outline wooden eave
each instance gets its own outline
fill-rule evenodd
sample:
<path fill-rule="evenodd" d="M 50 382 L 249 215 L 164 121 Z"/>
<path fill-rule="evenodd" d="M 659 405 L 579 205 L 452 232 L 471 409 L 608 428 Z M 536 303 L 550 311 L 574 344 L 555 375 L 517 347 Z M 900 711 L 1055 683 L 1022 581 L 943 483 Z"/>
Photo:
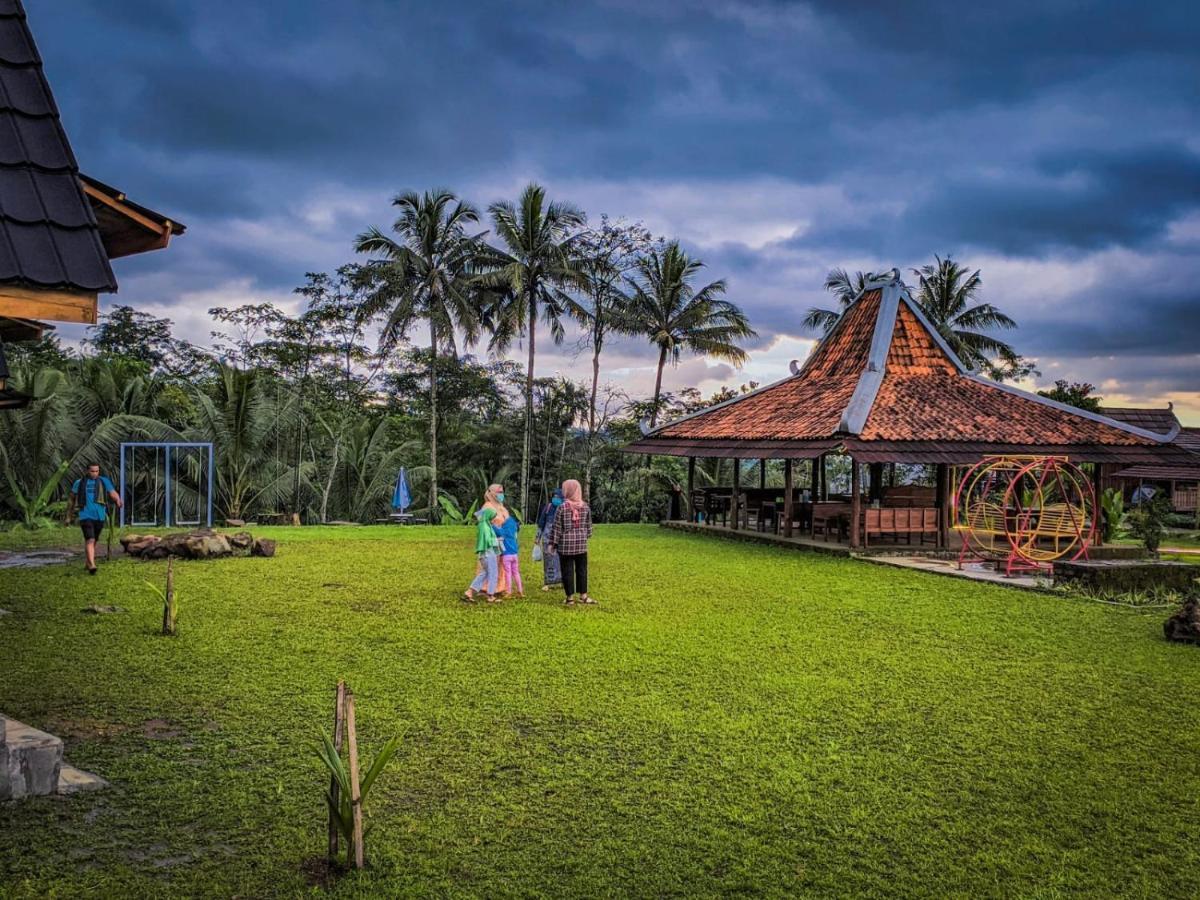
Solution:
<path fill-rule="evenodd" d="M 80 181 L 85 195 L 91 205 L 107 255 L 111 259 L 167 248 L 172 236 L 185 232 L 185 226 L 128 199 L 125 193 L 80 173 Z"/>

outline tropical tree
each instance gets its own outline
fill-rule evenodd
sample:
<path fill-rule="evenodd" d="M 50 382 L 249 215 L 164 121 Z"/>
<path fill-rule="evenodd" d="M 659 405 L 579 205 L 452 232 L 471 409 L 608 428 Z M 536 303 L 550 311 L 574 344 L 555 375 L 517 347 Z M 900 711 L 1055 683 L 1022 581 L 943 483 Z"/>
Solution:
<path fill-rule="evenodd" d="M 662 375 L 668 359 L 676 366 L 684 350 L 740 364 L 748 357 L 737 341 L 756 336 L 745 315 L 737 305 L 721 298 L 727 287 L 722 279 L 698 289 L 692 283 L 704 266 L 700 260 L 690 258 L 674 240 L 661 248 L 652 251 L 639 261 L 630 284 L 633 291 L 629 311 L 629 328 L 647 337 L 660 351 L 650 421 L 651 427 L 656 426 L 660 407 Z"/>
<path fill-rule="evenodd" d="M 974 370 L 997 374 L 1019 362 L 1018 354 L 1010 345 L 983 332 L 984 329 L 1015 329 L 1016 322 L 991 304 L 976 301 L 982 282 L 979 269 L 971 272 L 952 259 L 935 256 L 935 262 L 911 271 L 920 280 L 916 302 L 944 339 L 966 365 Z"/>
<path fill-rule="evenodd" d="M 400 212 L 392 227 L 394 238 L 373 227 L 356 238 L 356 251 L 379 256 L 374 268 L 378 278 L 377 296 L 391 307 L 381 335 L 380 354 L 392 351 L 418 319 L 428 323 L 430 354 L 429 377 L 430 413 L 429 438 L 429 507 L 431 518 L 438 508 L 438 447 L 437 358 L 443 344 L 457 357 L 455 330 L 460 330 L 469 346 L 479 338 L 480 318 L 473 291 L 472 268 L 479 247 L 478 236 L 467 235 L 466 227 L 479 219 L 477 210 L 445 189 L 435 189 L 421 194 L 411 191 L 400 194 L 392 202 Z"/>
<path fill-rule="evenodd" d="M 817 307 L 810 308 L 802 322 L 804 328 L 826 334 L 830 332 L 844 311 L 863 290 L 865 284 L 874 277 L 872 273 L 856 272 L 852 278 L 844 268 L 834 268 L 827 274 L 824 284 L 825 290 L 831 292 L 838 301 L 838 307 L 834 310 Z"/>
<path fill-rule="evenodd" d="M 568 309 L 585 330 L 587 343 L 592 350 L 592 373 L 590 397 L 588 408 L 588 436 L 583 488 L 584 497 L 589 499 L 596 440 L 601 351 L 608 334 L 628 331 L 628 294 L 622 290 L 626 276 L 632 272 L 639 258 L 653 248 L 654 240 L 649 231 L 640 223 L 611 222 L 603 215 L 600 226 L 583 232 L 576 241 L 577 255 L 581 272 L 585 279 L 582 301 L 570 300 Z"/>
<path fill-rule="evenodd" d="M 488 207 L 500 245 L 488 247 L 480 257 L 481 267 L 487 272 L 480 284 L 495 295 L 488 319 L 493 332 L 492 349 L 503 352 L 521 335 L 526 339 L 525 415 L 521 471 L 521 515 L 527 520 L 531 475 L 531 456 L 534 422 L 534 372 L 537 322 L 540 314 L 557 345 L 564 337 L 563 318 L 569 306 L 568 288 L 584 289 L 586 280 L 575 257 L 574 233 L 586 223 L 584 212 L 566 203 L 547 201 L 544 188 L 534 183 L 527 186 L 516 204 L 503 200 Z"/>
<path fill-rule="evenodd" d="M 279 437 L 296 426 L 299 410 L 296 393 L 276 380 L 271 391 L 267 371 L 260 369 L 242 369 L 219 363 L 214 384 L 194 387 L 197 424 L 194 437 L 215 444 L 215 479 L 216 505 L 230 518 L 242 518 L 250 511 L 276 511 L 288 496 L 294 470 L 286 461 Z M 302 475 L 307 485 L 308 464 L 303 464 Z"/>

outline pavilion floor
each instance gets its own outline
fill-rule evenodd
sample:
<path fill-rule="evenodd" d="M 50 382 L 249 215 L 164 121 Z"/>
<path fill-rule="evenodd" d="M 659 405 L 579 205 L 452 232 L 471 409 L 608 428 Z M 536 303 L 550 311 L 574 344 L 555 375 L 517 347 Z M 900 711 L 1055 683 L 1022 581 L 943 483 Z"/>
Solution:
<path fill-rule="evenodd" d="M 859 558 L 869 562 L 916 570 L 934 574 L 1033 590 L 1046 590 L 1049 584 L 1048 576 L 1033 574 L 1007 576 L 993 566 L 977 562 L 968 562 L 959 570 L 957 560 L 961 544 L 959 535 L 951 532 L 949 548 L 936 548 L 927 543 L 922 547 L 915 542 L 911 545 L 904 542 L 881 541 L 868 547 L 851 549 L 846 541 L 827 541 L 804 534 L 797 534 L 790 538 L 749 528 L 733 529 L 727 526 L 664 520 L 663 527 L 687 532 L 845 557 Z"/>

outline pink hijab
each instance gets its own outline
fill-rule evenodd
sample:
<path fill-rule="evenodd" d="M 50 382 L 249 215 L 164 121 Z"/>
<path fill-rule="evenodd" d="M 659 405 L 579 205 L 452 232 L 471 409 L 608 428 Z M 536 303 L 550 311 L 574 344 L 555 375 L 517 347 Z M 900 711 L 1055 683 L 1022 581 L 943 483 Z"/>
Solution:
<path fill-rule="evenodd" d="M 574 479 L 568 479 L 562 483 L 562 489 L 564 501 L 562 505 L 564 509 L 569 511 L 571 515 L 571 522 L 574 527 L 579 525 L 581 513 L 585 506 L 582 496 L 582 490 L 580 482 Z"/>

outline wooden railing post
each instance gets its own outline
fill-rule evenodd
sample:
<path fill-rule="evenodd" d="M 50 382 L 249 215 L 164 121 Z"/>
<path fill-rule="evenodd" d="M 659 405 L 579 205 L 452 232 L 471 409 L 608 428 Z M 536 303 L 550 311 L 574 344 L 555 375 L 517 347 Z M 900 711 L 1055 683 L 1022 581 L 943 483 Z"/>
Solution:
<path fill-rule="evenodd" d="M 696 522 L 696 513 L 694 497 L 696 464 L 696 457 L 692 456 L 688 458 L 687 483 L 687 500 L 688 522 Z"/>
<path fill-rule="evenodd" d="M 862 512 L 860 463 L 851 455 L 851 504 L 849 545 L 851 549 L 857 549 L 860 545 L 861 516 Z"/>
<path fill-rule="evenodd" d="M 783 513 L 784 517 L 783 536 L 790 538 L 793 532 L 793 495 L 794 489 L 793 460 L 788 458 L 784 460 L 784 496 Z"/>
<path fill-rule="evenodd" d="M 739 527 L 740 493 L 741 460 L 736 457 L 733 461 L 733 486 L 731 506 L 732 518 L 732 523 L 731 527 L 736 531 Z"/>

